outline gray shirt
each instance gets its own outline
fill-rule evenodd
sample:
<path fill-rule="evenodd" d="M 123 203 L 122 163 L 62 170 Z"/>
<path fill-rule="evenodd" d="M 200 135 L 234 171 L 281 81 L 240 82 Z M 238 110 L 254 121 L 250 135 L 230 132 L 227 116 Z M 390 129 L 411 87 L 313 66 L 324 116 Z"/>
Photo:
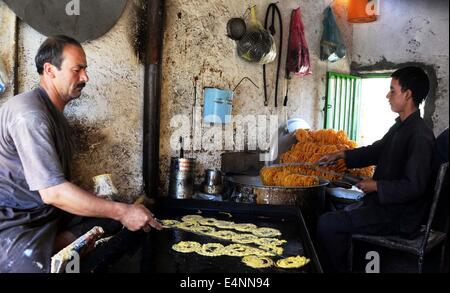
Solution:
<path fill-rule="evenodd" d="M 0 207 L 8 207 L 21 210 L 40 208 L 44 206 L 38 190 L 54 186 L 70 180 L 70 163 L 73 151 L 73 145 L 67 120 L 52 104 L 45 91 L 41 87 L 32 91 L 10 98 L 0 109 Z"/>

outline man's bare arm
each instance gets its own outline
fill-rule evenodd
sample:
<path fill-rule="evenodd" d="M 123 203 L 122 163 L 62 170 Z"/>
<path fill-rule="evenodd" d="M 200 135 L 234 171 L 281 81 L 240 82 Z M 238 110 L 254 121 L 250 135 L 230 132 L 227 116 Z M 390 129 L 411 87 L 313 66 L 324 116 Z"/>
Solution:
<path fill-rule="evenodd" d="M 135 231 L 144 228 L 149 225 L 160 230 L 160 224 L 154 218 L 152 213 L 142 205 L 132 205 L 110 201 L 105 199 L 99 198 L 92 194 L 69 182 L 67 182 L 48 188 L 39 191 L 42 199 L 46 204 L 52 205 L 69 213 L 81 216 L 108 218 L 119 221 L 131 231 Z"/>

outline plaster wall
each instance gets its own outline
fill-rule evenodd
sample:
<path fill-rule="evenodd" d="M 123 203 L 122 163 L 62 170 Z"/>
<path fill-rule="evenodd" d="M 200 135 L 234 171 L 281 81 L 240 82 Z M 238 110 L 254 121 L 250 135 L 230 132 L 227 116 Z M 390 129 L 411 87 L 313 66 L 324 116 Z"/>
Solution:
<path fill-rule="evenodd" d="M 307 121 L 313 128 L 322 128 L 323 100 L 325 93 L 325 78 L 327 69 L 342 72 L 349 72 L 351 56 L 352 28 L 345 20 L 346 11 L 342 1 L 334 1 L 333 7 L 338 17 L 338 22 L 349 52 L 343 60 L 330 64 L 319 59 L 322 30 L 323 11 L 331 1 L 305 1 L 283 0 L 278 5 L 281 11 L 283 23 L 283 41 L 284 47 L 281 57 L 282 63 L 278 96 L 279 106 L 274 108 L 275 62 L 267 66 L 269 106 L 264 106 L 262 65 L 246 62 L 237 55 L 235 42 L 227 37 L 226 23 L 231 17 L 241 17 L 247 8 L 257 4 L 257 18 L 263 24 L 267 6 L 274 1 L 261 0 L 253 1 L 230 0 L 194 1 L 171 0 L 166 2 L 166 29 L 164 38 L 162 100 L 161 112 L 160 177 L 161 194 L 167 193 L 168 174 L 171 156 L 178 156 L 178 136 L 184 136 L 186 156 L 197 158 L 196 180 L 199 184 L 206 168 L 220 168 L 220 154 L 226 150 L 243 150 L 242 145 L 233 140 L 233 136 L 224 134 L 221 126 L 204 125 L 198 135 L 203 139 L 203 143 L 190 143 L 190 124 L 194 99 L 194 77 L 198 77 L 197 90 L 197 105 L 203 104 L 203 87 L 215 87 L 231 89 L 245 76 L 250 77 L 260 88 L 256 88 L 248 82 L 244 82 L 234 94 L 232 115 L 277 115 L 282 123 L 286 112 L 289 117 L 300 117 Z M 293 77 L 290 83 L 288 105 L 285 110 L 281 105 L 285 92 L 284 80 L 284 66 L 291 11 L 300 5 L 310 54 L 313 75 L 303 77 Z M 181 125 L 171 125 L 171 119 L 178 115 L 184 115 Z M 215 149 L 206 146 L 219 142 L 223 146 Z M 249 149 L 258 149 L 261 145 L 249 145 Z M 211 133 L 222 133 L 221 135 L 211 137 Z M 249 136 L 259 136 L 254 131 Z M 201 119 L 201 108 L 199 114 Z"/>
<path fill-rule="evenodd" d="M 319 61 L 320 41 L 322 30 L 323 11 L 332 1 L 304 1 L 284 0 L 278 5 L 281 11 L 284 29 L 281 74 L 278 94 L 279 108 L 274 108 L 275 63 L 267 65 L 269 107 L 263 105 L 262 66 L 245 62 L 237 56 L 235 42 L 226 37 L 226 23 L 231 17 L 241 17 L 248 6 L 257 5 L 257 18 L 263 23 L 267 6 L 274 1 L 264 0 L 247 1 L 235 0 L 184 1 L 178 0 L 166 0 L 165 29 L 163 51 L 163 74 L 161 107 L 160 180 L 160 194 L 165 195 L 167 191 L 170 156 L 177 155 L 177 147 L 171 147 L 177 127 L 171 127 L 172 118 L 178 115 L 188 115 L 183 124 L 190 122 L 194 94 L 193 79 L 197 75 L 197 105 L 203 105 L 202 89 L 209 86 L 231 89 L 245 76 L 250 77 L 261 89 L 256 89 L 248 82 L 244 82 L 234 94 L 233 115 L 276 115 L 282 123 L 286 112 L 289 117 L 301 117 L 314 128 L 322 128 L 326 70 L 349 73 L 352 54 L 352 26 L 345 21 L 346 10 L 346 0 L 337 0 L 332 3 L 348 52 L 347 57 L 335 63 Z M 88 72 L 90 80 L 81 97 L 67 105 L 65 113 L 73 127 L 77 145 L 77 151 L 74 164 L 74 181 L 87 189 L 91 189 L 93 176 L 104 173 L 112 173 L 114 181 L 126 201 L 142 193 L 143 187 L 142 171 L 143 91 L 143 67 L 136 56 L 137 47 L 135 35 L 139 29 L 142 1 L 130 0 L 119 22 L 103 37 L 82 44 L 86 52 L 89 67 Z M 6 61 L 12 80 L 16 80 L 20 93 L 37 87 L 38 79 L 34 63 L 34 57 L 40 44 L 46 38 L 21 21 L 16 25 L 15 16 L 4 3 L 0 1 L 0 26 L 4 32 L 0 37 L 0 47 L 2 56 Z M 310 54 L 313 75 L 305 77 L 293 77 L 290 82 L 288 106 L 284 110 L 281 105 L 285 90 L 283 79 L 286 49 L 291 11 L 300 5 Z M 197 158 L 197 183 L 202 175 L 205 168 L 220 168 L 220 154 L 225 150 L 208 150 L 204 145 L 215 141 L 215 137 L 208 137 L 205 132 L 217 132 L 222 127 L 203 125 L 200 135 L 204 141 L 199 150 L 194 151 L 185 146 L 186 155 Z M 222 137 L 234 150 L 241 150 L 244 144 Z M 0 104 L 13 95 L 12 88 L 0 98 Z M 18 62 L 15 63 L 15 37 L 18 33 Z M 180 131 L 188 143 L 190 127 Z M 262 147 L 257 145 L 249 145 L 250 149 Z M 14 77 L 14 66 L 19 66 Z M 260 135 L 252 132 L 251 137 Z"/>
<path fill-rule="evenodd" d="M 142 159 L 143 139 L 143 68 L 136 53 L 134 36 L 137 29 L 136 15 L 140 8 L 139 1 L 129 1 L 121 18 L 111 30 L 100 38 L 82 44 L 87 56 L 89 81 L 80 98 L 72 101 L 65 109 L 65 114 L 71 124 L 76 144 L 76 151 L 73 167 L 73 181 L 90 191 L 93 185 L 92 177 L 104 173 L 112 173 L 113 181 L 120 193 L 120 198 L 125 201 L 129 201 L 143 193 Z M 38 85 L 39 79 L 35 66 L 34 58 L 39 46 L 46 38 L 24 22 L 19 20 L 18 33 L 18 77 L 19 93 L 31 90 Z M 1 54 L 7 61 L 9 71 L 13 73 L 13 58 L 15 50 L 14 38 L 15 30 L 15 14 L 0 0 Z M 12 91 L 10 90 L 1 97 L 2 102 L 12 96 Z"/>
<path fill-rule="evenodd" d="M 366 69 L 375 70 L 394 69 L 406 64 L 417 64 L 427 68 L 431 78 L 433 90 L 432 94 L 425 104 L 425 119 L 428 119 L 436 136 L 449 126 L 449 95 L 448 91 L 449 85 L 449 2 L 445 0 L 433 0 L 429 1 L 413 0 L 382 0 L 380 7 L 380 16 L 376 22 L 353 25 L 353 60 L 352 69 Z"/>

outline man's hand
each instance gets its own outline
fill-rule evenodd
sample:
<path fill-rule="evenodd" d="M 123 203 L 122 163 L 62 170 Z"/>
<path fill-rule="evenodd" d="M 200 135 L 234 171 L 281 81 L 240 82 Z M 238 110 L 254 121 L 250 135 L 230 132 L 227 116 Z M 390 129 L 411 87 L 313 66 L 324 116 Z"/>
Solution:
<path fill-rule="evenodd" d="M 330 164 L 340 159 L 344 159 L 345 157 L 345 153 L 342 151 L 337 152 L 328 154 L 327 154 L 320 158 L 316 163 L 327 164 L 325 165 Z"/>
<path fill-rule="evenodd" d="M 377 181 L 370 179 L 368 179 L 361 181 L 355 185 L 357 187 L 367 194 L 367 193 L 376 192 L 377 190 Z"/>
<path fill-rule="evenodd" d="M 128 230 L 132 231 L 136 231 L 142 229 L 148 233 L 152 227 L 161 230 L 162 228 L 161 224 L 155 219 L 153 214 L 146 208 L 142 205 L 138 204 L 131 205 L 127 205 L 125 211 L 120 219 L 120 221 Z"/>
<path fill-rule="evenodd" d="M 90 217 L 109 218 L 121 222 L 127 228 L 132 231 L 136 231 L 142 229 L 145 231 L 150 231 L 151 227 L 161 230 L 162 226 L 156 220 L 153 215 L 148 209 L 141 205 L 137 204 L 132 205 L 108 200 L 97 197 L 94 195 L 69 182 L 66 182 L 61 184 L 40 190 L 38 190 L 44 203 L 52 205 L 69 213 L 86 217 Z"/>

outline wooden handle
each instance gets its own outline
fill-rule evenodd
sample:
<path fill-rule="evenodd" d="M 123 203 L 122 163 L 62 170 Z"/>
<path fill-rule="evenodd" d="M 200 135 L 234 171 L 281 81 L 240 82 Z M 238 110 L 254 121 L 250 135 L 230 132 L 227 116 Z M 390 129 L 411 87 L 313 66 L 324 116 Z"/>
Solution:
<path fill-rule="evenodd" d="M 141 196 L 137 198 L 134 202 L 134 204 L 144 204 L 145 200 L 145 196 L 143 195 L 141 195 Z"/>

